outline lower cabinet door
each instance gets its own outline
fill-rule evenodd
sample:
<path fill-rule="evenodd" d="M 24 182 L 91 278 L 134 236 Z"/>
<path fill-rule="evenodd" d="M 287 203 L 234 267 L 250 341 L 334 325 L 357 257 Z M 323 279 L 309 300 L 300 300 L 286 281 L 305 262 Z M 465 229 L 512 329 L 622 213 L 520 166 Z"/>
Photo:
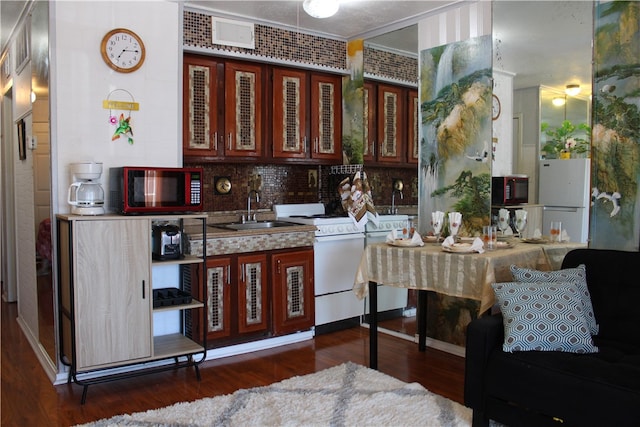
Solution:
<path fill-rule="evenodd" d="M 267 330 L 268 326 L 268 294 L 267 255 L 265 254 L 238 256 L 238 331 L 240 334 Z"/>
<path fill-rule="evenodd" d="M 150 281 L 150 241 L 149 236 L 150 224 L 146 221 L 132 220 L 76 221 L 74 230 L 75 248 L 74 252 L 76 277 L 74 282 L 76 351 L 76 366 L 78 370 L 116 365 L 120 363 L 141 360 L 152 356 L 152 342 L 151 321 L 152 299 Z"/>
<path fill-rule="evenodd" d="M 315 324 L 313 280 L 314 274 L 313 250 L 300 250 L 296 251 L 272 254 L 273 313 L 273 330 L 275 335 L 284 334 L 309 329 Z"/>

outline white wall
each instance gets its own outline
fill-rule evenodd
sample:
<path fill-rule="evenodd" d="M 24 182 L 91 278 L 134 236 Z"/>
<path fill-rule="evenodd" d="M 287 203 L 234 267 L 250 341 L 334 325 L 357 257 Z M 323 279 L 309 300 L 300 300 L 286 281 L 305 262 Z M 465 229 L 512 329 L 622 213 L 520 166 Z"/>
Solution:
<path fill-rule="evenodd" d="M 501 112 L 499 117 L 493 121 L 493 138 L 498 140 L 495 144 L 494 159 L 492 165 L 492 176 L 501 176 L 510 175 L 513 171 L 514 142 L 513 139 L 513 74 L 504 72 L 494 69 L 493 74 L 494 81 L 493 94 L 497 96 L 500 101 L 501 107 Z"/>
<path fill-rule="evenodd" d="M 181 166 L 181 100 L 182 62 L 181 7 L 178 3 L 157 0 L 136 2 L 100 2 L 60 1 L 51 3 L 53 17 L 51 46 L 52 52 L 51 86 L 52 90 L 52 142 L 54 154 L 54 212 L 70 212 L 67 203 L 67 189 L 71 179 L 68 169 L 69 163 L 88 161 L 103 162 L 104 171 L 102 181 L 108 200 L 108 167 L 130 165 Z M 142 67 L 134 73 L 118 73 L 104 64 L 100 52 L 100 42 L 108 31 L 120 27 L 132 30 L 142 38 L 146 49 L 146 59 Z M 124 89 L 132 94 L 141 109 L 131 112 L 134 144 L 130 146 L 123 137 L 115 141 L 111 140 L 115 127 L 108 120 L 110 111 L 102 107 L 103 100 L 131 101 L 126 92 L 116 91 L 109 99 L 109 94 L 116 89 Z"/>

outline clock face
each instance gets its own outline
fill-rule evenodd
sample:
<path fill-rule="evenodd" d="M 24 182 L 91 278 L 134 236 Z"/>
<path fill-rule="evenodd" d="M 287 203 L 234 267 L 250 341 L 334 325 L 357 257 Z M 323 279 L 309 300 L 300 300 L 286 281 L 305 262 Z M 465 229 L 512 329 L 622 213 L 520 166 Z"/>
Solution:
<path fill-rule="evenodd" d="M 101 53 L 104 60 L 108 66 L 117 71 L 126 73 L 135 71 L 143 64 L 145 57 L 145 48 L 141 38 L 133 32 L 124 28 L 119 28 L 111 31 L 104 36 L 101 43 Z"/>
<path fill-rule="evenodd" d="M 499 98 L 495 95 L 492 95 L 492 119 L 495 120 L 500 116 L 501 110 L 501 106 Z"/>
<path fill-rule="evenodd" d="M 215 180 L 215 189 L 217 194 L 229 194 L 231 190 L 231 182 L 229 178 L 230 177 L 217 177 Z"/>

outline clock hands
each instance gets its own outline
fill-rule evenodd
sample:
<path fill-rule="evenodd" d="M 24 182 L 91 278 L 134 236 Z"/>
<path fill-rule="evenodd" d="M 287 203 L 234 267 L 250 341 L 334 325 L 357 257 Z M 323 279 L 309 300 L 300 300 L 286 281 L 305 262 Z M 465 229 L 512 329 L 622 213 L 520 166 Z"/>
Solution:
<path fill-rule="evenodd" d="M 117 57 L 116 59 L 119 60 L 122 54 L 124 54 L 126 52 L 130 52 L 139 53 L 139 50 L 134 50 L 124 48 L 121 52 Z"/>

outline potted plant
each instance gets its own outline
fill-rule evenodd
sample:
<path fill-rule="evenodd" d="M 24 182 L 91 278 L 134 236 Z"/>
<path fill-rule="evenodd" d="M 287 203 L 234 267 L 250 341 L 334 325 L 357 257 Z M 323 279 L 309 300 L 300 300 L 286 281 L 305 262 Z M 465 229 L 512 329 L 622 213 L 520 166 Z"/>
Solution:
<path fill-rule="evenodd" d="M 560 127 L 553 128 L 546 122 L 541 122 L 541 130 L 547 138 L 542 148 L 547 158 L 570 158 L 574 153 L 581 154 L 587 154 L 590 150 L 590 140 L 591 129 L 585 122 L 577 125 L 572 124 L 570 120 L 564 120 Z"/>

